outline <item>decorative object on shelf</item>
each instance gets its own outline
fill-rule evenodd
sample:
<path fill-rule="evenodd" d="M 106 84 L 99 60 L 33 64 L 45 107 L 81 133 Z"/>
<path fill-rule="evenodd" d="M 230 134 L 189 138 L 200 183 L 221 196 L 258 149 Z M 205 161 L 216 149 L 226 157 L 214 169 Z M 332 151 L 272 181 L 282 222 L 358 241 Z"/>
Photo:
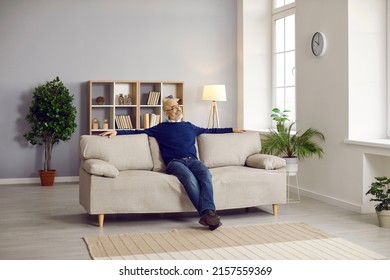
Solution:
<path fill-rule="evenodd" d="M 125 99 L 123 94 L 121 94 L 123 93 L 119 94 L 118 101 L 118 105 L 125 105 Z"/>
<path fill-rule="evenodd" d="M 159 103 L 160 96 L 160 92 L 156 91 L 150 91 L 148 97 L 147 105 L 158 105 Z"/>
<path fill-rule="evenodd" d="M 379 203 L 374 206 L 377 214 L 380 227 L 390 228 L 390 190 L 389 186 L 390 182 L 390 178 L 383 176 L 381 177 L 375 177 L 375 181 L 371 183 L 370 188 L 366 195 L 371 195 L 375 197 L 369 200 L 379 202 Z"/>
<path fill-rule="evenodd" d="M 216 127 L 218 128 L 220 127 L 219 120 L 219 118 L 217 106 L 217 101 L 226 101 L 226 92 L 225 85 L 204 85 L 203 90 L 203 100 L 211 100 L 212 102 L 211 108 L 208 125 L 209 129 L 210 127 L 214 128 Z"/>
<path fill-rule="evenodd" d="M 105 98 L 102 96 L 100 96 L 95 99 L 97 105 L 104 105 L 105 103 Z"/>
<path fill-rule="evenodd" d="M 145 113 L 143 116 L 143 127 L 145 128 L 149 128 L 154 126 L 160 123 L 161 121 L 161 115 L 152 113 Z"/>
<path fill-rule="evenodd" d="M 34 89 L 32 101 L 25 119 L 31 124 L 31 130 L 23 135 L 26 140 L 33 145 L 44 145 L 44 168 L 40 171 L 41 183 L 42 186 L 53 186 L 56 170 L 51 168 L 51 158 L 53 146 L 61 141 L 66 141 L 70 140 L 71 136 L 75 131 L 77 127 L 75 120 L 77 112 L 76 108 L 73 104 L 74 96 L 70 94 L 68 88 L 67 89 L 57 76 L 54 80 L 38 86 Z M 46 172 L 51 174 L 50 180 L 46 182 Z"/>
<path fill-rule="evenodd" d="M 99 123 L 97 119 L 95 117 L 92 121 L 92 129 L 97 130 L 95 129 L 99 129 Z"/>
<path fill-rule="evenodd" d="M 176 102 L 179 102 L 180 98 L 174 98 L 173 95 L 169 95 L 165 97 L 163 101 L 164 102 L 168 99 L 175 99 Z"/>
<path fill-rule="evenodd" d="M 321 32 L 315 32 L 312 38 L 311 44 L 311 48 L 314 55 L 318 57 L 324 55 L 326 51 L 327 47 L 327 39 L 325 34 Z"/>
<path fill-rule="evenodd" d="M 108 120 L 107 119 L 103 119 L 102 126 L 102 128 L 107 130 L 108 128 Z"/>
<path fill-rule="evenodd" d="M 133 126 L 130 115 L 116 115 L 115 118 L 116 128 L 119 129 L 133 129 Z"/>
<path fill-rule="evenodd" d="M 130 93 L 129 93 L 126 98 L 126 104 L 128 105 L 132 105 L 132 97 Z"/>

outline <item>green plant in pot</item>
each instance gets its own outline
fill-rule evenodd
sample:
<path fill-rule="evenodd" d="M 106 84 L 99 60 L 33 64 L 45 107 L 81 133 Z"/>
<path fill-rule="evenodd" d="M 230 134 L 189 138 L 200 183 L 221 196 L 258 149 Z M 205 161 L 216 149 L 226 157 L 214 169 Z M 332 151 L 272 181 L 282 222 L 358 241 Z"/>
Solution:
<path fill-rule="evenodd" d="M 375 209 L 378 217 L 379 224 L 381 227 L 390 228 L 390 191 L 389 186 L 390 182 L 390 178 L 386 177 L 375 177 L 375 181 L 373 181 L 369 187 L 369 189 L 365 195 L 371 195 L 374 197 L 369 200 L 379 202 L 375 205 Z"/>
<path fill-rule="evenodd" d="M 282 111 L 278 108 L 273 108 L 272 111 L 271 117 L 276 123 L 277 132 L 278 131 L 282 131 L 285 127 L 285 123 L 289 121 L 289 119 L 287 114 L 288 112 L 289 114 L 290 110 L 284 110 Z"/>
<path fill-rule="evenodd" d="M 318 144 L 318 140 L 322 141 L 326 140 L 324 134 L 317 129 L 309 128 L 302 133 L 298 132 L 294 133 L 292 129 L 295 123 L 293 122 L 286 126 L 287 117 L 284 115 L 276 132 L 272 129 L 262 142 L 262 153 L 280 156 L 286 159 L 287 165 L 286 170 L 291 173 L 298 171 L 298 161 L 316 155 L 320 158 L 322 158 L 324 153 L 322 147 Z M 279 109 L 275 108 L 272 112 L 278 112 Z"/>
<path fill-rule="evenodd" d="M 77 112 L 73 104 L 74 96 L 69 93 L 69 91 L 57 76 L 55 79 L 42 85 L 37 86 L 34 91 L 32 100 L 28 113 L 25 118 L 31 126 L 31 130 L 27 132 L 23 135 L 26 140 L 33 145 L 44 145 L 44 163 L 43 170 L 40 171 L 41 183 L 44 186 L 52 186 L 54 182 L 55 172 L 51 166 L 52 146 L 62 141 L 66 141 L 70 140 L 71 136 L 75 131 L 77 127 L 75 120 Z M 48 181 L 45 180 L 49 177 Z"/>

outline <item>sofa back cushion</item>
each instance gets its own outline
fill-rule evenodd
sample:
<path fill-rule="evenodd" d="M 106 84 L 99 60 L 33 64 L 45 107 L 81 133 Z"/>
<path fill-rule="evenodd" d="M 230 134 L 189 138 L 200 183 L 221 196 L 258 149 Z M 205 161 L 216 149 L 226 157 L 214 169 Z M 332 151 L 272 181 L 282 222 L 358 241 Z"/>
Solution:
<path fill-rule="evenodd" d="M 153 171 L 161 172 L 165 172 L 166 171 L 166 167 L 161 155 L 158 142 L 157 141 L 154 137 L 149 137 L 149 142 L 151 153 L 153 164 Z"/>
<path fill-rule="evenodd" d="M 152 157 L 153 165 L 153 171 L 162 172 L 166 172 L 166 167 L 161 155 L 158 142 L 157 141 L 154 137 L 149 137 L 149 143 Z M 197 141 L 195 141 L 195 146 L 197 153 L 198 158 L 199 156 Z"/>
<path fill-rule="evenodd" d="M 261 148 L 260 136 L 258 132 L 245 132 L 243 133 L 211 134 L 201 134 L 198 138 L 199 154 L 200 158 L 208 168 L 227 166 L 243 166 L 248 156 L 255 154 L 260 152 Z"/>
<path fill-rule="evenodd" d="M 110 163 L 115 166 L 119 170 L 128 170 L 132 169 L 139 170 L 152 170 L 153 165 L 147 134 L 138 134 L 136 135 L 130 135 L 116 136 L 111 138 L 92 135 L 83 135 L 80 140 L 81 158 L 85 160 L 90 159 L 99 159 Z"/>

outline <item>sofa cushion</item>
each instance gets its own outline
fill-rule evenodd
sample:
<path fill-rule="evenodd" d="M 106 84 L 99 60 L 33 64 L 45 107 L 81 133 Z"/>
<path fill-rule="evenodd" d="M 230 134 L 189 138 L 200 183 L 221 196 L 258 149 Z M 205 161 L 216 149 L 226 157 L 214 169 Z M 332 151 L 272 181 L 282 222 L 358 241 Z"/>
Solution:
<path fill-rule="evenodd" d="M 158 142 L 157 141 L 154 137 L 149 137 L 149 142 L 151 153 L 153 164 L 153 171 L 160 172 L 166 172 L 166 167 L 161 155 Z M 195 146 L 197 153 L 198 158 L 199 158 L 199 154 L 198 150 L 197 141 L 195 141 Z"/>
<path fill-rule="evenodd" d="M 265 169 L 251 168 L 244 166 L 227 166 L 223 167 L 209 169 L 212 175 L 215 204 L 218 210 L 256 206 L 264 204 L 268 204 L 285 203 L 286 199 L 286 178 L 284 169 L 266 171 Z"/>
<path fill-rule="evenodd" d="M 160 152 L 159 146 L 157 140 L 153 137 L 149 137 L 149 142 L 150 148 L 153 164 L 153 171 L 161 172 L 165 172 L 166 171 L 166 167 L 161 155 Z"/>
<path fill-rule="evenodd" d="M 269 170 L 273 170 L 281 168 L 286 166 L 286 162 L 283 158 L 271 155 L 265 154 L 256 154 L 249 156 L 246 161 L 246 165 L 250 167 L 264 169 Z"/>
<path fill-rule="evenodd" d="M 260 136 L 258 132 L 246 132 L 242 133 L 212 134 L 201 134 L 198 138 L 199 154 L 200 158 L 208 168 L 227 166 L 244 166 L 248 156 L 258 153 L 261 149 Z"/>
<path fill-rule="evenodd" d="M 152 170 L 153 165 L 147 134 L 138 134 L 136 135 L 124 135 L 112 137 L 111 138 L 92 135 L 85 135 L 81 136 L 80 145 L 82 159 L 86 160 L 89 159 L 99 159 L 110 163 L 116 167 L 119 171 L 132 169 L 139 170 Z"/>
<path fill-rule="evenodd" d="M 119 172 L 117 168 L 113 165 L 105 161 L 98 159 L 89 159 L 84 161 L 83 160 L 82 166 L 85 171 L 90 174 L 100 176 L 115 178 L 119 175 Z"/>

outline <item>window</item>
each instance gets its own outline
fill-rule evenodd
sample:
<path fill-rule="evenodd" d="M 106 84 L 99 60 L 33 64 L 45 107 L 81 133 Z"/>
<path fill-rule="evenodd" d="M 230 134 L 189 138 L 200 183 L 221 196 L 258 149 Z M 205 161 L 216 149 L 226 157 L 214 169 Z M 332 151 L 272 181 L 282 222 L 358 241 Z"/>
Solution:
<path fill-rule="evenodd" d="M 283 7 L 288 5 L 291 4 L 295 3 L 295 0 L 273 0 L 273 8 L 275 9 Z"/>
<path fill-rule="evenodd" d="M 296 70 L 295 65 L 295 5 L 294 0 L 273 0 L 273 33 L 272 31 L 273 37 L 273 73 L 273 94 L 272 92 L 273 107 L 277 107 L 282 110 L 290 110 L 289 116 L 291 121 L 295 121 L 296 111 L 295 74 Z"/>

